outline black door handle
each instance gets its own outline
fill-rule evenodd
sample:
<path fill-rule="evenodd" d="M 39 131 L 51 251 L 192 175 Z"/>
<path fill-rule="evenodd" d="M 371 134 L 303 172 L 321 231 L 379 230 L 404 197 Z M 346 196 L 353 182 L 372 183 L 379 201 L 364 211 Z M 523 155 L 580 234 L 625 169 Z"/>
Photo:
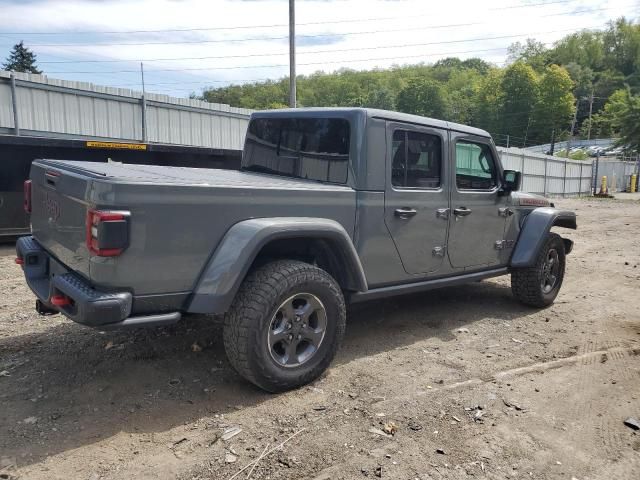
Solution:
<path fill-rule="evenodd" d="M 454 208 L 454 214 L 461 217 L 470 215 L 472 212 L 472 210 L 465 207 Z"/>
<path fill-rule="evenodd" d="M 418 211 L 412 208 L 404 207 L 403 208 L 399 208 L 395 210 L 394 215 L 399 218 L 403 219 L 407 219 L 412 217 L 416 215 Z"/>

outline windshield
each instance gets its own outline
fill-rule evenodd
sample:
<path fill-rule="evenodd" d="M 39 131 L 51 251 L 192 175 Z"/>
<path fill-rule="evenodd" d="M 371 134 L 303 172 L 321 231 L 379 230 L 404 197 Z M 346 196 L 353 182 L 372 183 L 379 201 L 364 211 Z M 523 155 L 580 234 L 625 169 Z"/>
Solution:
<path fill-rule="evenodd" d="M 350 127 L 347 119 L 325 118 L 260 118 L 251 120 L 248 130 L 242 164 L 243 169 L 293 177 L 335 183 L 345 183 L 347 179 L 350 142 Z"/>

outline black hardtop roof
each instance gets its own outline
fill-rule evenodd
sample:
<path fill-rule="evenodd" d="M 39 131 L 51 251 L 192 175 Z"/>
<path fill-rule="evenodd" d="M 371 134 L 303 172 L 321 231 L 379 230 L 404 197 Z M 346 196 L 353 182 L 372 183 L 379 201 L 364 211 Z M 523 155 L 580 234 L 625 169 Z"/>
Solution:
<path fill-rule="evenodd" d="M 432 118 L 398 112 L 378 109 L 366 108 L 338 107 L 314 107 L 312 108 L 279 109 L 259 111 L 252 113 L 251 118 L 268 118 L 289 117 L 293 116 L 300 117 L 309 117 L 314 116 L 329 117 L 333 115 L 346 116 L 365 116 L 373 118 L 379 118 L 394 121 L 447 129 L 484 137 L 491 137 L 487 131 L 473 127 L 465 125 Z"/>

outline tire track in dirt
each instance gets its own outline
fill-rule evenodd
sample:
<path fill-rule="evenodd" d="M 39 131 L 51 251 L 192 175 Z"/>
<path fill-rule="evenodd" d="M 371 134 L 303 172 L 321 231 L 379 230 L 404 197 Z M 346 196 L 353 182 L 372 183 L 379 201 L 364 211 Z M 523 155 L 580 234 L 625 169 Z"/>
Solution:
<path fill-rule="evenodd" d="M 633 346 L 633 342 L 626 340 L 616 340 L 611 331 L 605 331 L 606 338 L 603 342 L 608 352 L 602 355 L 600 362 L 603 367 L 610 366 L 612 370 L 611 383 L 609 388 L 616 388 L 617 385 L 626 385 L 634 382 L 637 378 L 638 373 L 633 364 L 634 351 Z M 606 453 L 609 457 L 617 460 L 622 456 L 627 439 L 620 420 L 610 415 L 606 415 L 599 412 L 598 433 L 602 436 Z"/>
<path fill-rule="evenodd" d="M 604 338 L 591 340 L 584 343 L 579 351 L 584 356 L 578 364 L 580 370 L 576 387 L 580 400 L 575 411 L 587 420 L 586 425 L 593 425 L 593 433 L 600 442 L 607 457 L 615 460 L 619 459 L 626 440 L 619 421 L 599 410 L 602 406 L 598 397 L 588 394 L 602 387 L 596 384 L 602 376 L 594 374 L 594 370 L 601 369 L 607 369 L 610 373 L 610 383 L 606 388 L 613 388 L 620 383 L 624 384 L 632 380 L 635 374 L 631 358 L 633 354 L 632 342 L 622 342 L 612 339 L 611 334 L 608 332 L 603 334 Z M 602 352 L 597 355 L 593 352 Z"/>

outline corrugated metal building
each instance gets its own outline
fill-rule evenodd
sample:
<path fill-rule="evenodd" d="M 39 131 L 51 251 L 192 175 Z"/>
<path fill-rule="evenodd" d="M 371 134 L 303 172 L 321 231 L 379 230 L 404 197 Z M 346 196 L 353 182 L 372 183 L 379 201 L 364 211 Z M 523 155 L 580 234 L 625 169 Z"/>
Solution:
<path fill-rule="evenodd" d="M 150 93 L 143 94 L 132 90 L 94 85 L 90 83 L 51 79 L 41 75 L 15 73 L 12 80 L 10 72 L 0 71 L 0 134 L 16 134 L 62 138 L 75 138 L 156 143 L 227 149 L 241 149 L 251 110 L 200 101 Z"/>

